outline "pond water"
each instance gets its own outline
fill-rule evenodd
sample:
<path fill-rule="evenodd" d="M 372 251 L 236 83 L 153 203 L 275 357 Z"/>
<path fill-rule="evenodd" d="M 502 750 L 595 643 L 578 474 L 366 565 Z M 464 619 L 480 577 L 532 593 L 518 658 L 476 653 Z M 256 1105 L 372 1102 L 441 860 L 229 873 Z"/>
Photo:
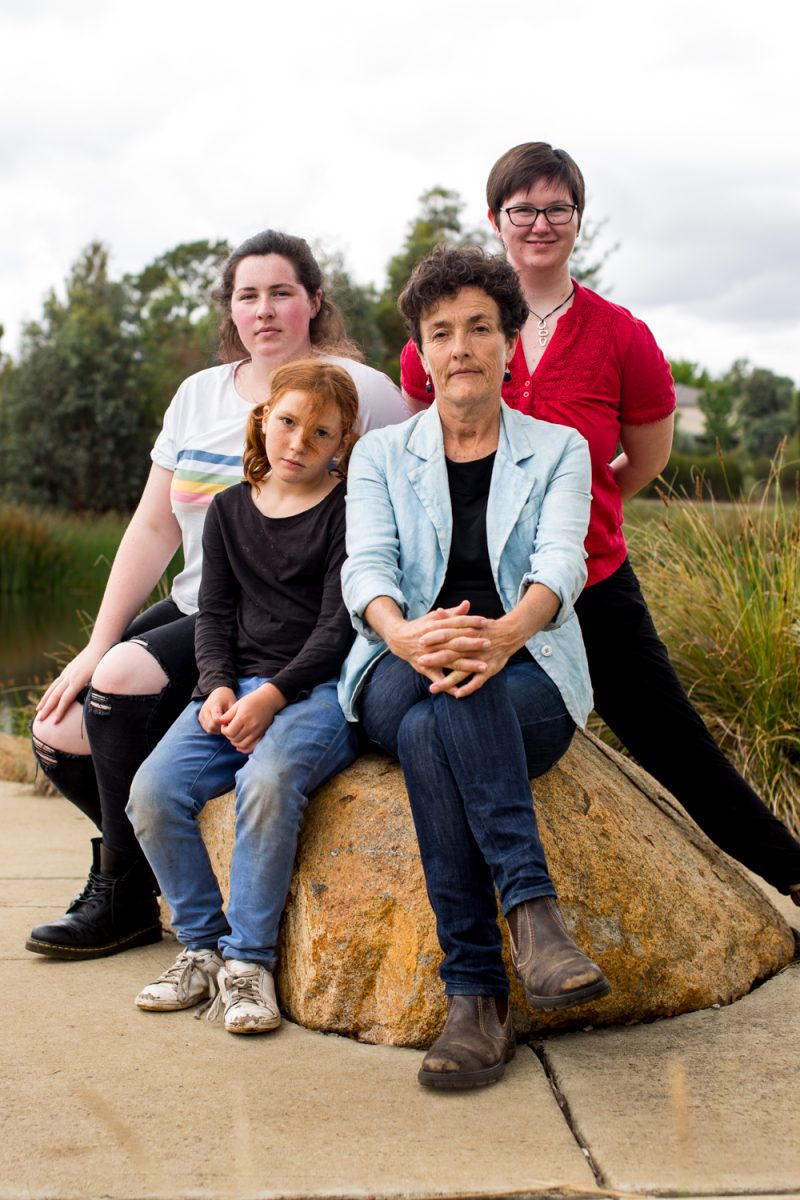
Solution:
<path fill-rule="evenodd" d="M 30 695 L 41 691 L 48 680 L 58 673 L 60 665 L 52 656 L 56 655 L 62 663 L 87 643 L 87 625 L 99 606 L 101 593 L 82 592 L 63 595 L 35 594 L 27 596 L 0 594 L 0 732 L 18 732 L 12 714 Z"/>

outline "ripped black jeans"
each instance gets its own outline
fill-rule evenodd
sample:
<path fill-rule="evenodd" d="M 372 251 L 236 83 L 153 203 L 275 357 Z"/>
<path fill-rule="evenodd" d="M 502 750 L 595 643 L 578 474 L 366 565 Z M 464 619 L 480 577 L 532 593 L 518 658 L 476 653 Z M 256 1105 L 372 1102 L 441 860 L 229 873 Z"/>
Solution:
<path fill-rule="evenodd" d="M 59 791 L 97 825 L 106 846 L 120 855 L 141 852 L 125 811 L 133 777 L 138 769 L 188 703 L 197 681 L 194 642 L 195 615 L 184 615 L 170 598 L 155 604 L 134 619 L 121 640 L 138 642 L 145 646 L 166 673 L 169 683 L 160 693 L 149 695 L 107 695 L 89 686 L 83 694 L 85 728 L 91 755 L 68 754 L 33 739 L 34 753 L 44 773 Z"/>

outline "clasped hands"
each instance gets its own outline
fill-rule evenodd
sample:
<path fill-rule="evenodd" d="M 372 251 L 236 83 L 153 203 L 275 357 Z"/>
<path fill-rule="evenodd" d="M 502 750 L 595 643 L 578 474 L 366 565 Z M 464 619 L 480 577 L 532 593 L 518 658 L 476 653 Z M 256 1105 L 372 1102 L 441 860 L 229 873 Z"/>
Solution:
<path fill-rule="evenodd" d="M 519 644 L 507 618 L 495 620 L 469 613 L 469 600 L 453 608 L 433 610 L 419 618 L 403 622 L 393 630 L 388 642 L 390 650 L 432 681 L 431 694 L 446 692 L 459 699 L 478 690 L 486 680 L 503 669 Z"/>
<path fill-rule="evenodd" d="M 276 714 L 286 706 L 286 700 L 277 687 L 267 683 L 237 700 L 235 693 L 230 687 L 218 687 L 211 692 L 204 702 L 198 715 L 199 723 L 206 733 L 224 735 L 239 753 L 250 754 L 271 724 Z"/>

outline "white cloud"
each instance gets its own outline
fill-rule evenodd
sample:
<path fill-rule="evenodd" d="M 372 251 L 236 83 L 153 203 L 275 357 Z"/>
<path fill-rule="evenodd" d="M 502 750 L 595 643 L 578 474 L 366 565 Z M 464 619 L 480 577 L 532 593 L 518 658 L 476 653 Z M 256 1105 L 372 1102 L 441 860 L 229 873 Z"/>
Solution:
<path fill-rule="evenodd" d="M 603 5 L 577 0 L 555 13 L 540 5 L 488 10 L 483 0 L 410 0 L 399 10 L 361 0 L 258 6 L 247 0 L 141 0 L 135 7 L 118 0 L 26 0 L 25 7 L 7 0 L 0 8 L 5 67 L 0 88 L 5 128 L 0 137 L 0 314 L 10 350 L 22 320 L 38 315 L 43 294 L 61 281 L 82 247 L 94 237 L 108 241 L 118 270 L 133 270 L 180 241 L 206 237 L 237 240 L 270 223 L 342 247 L 356 278 L 381 282 L 386 261 L 399 247 L 421 191 L 439 182 L 462 192 L 470 224 L 483 219 L 485 175 L 494 159 L 515 142 L 540 138 L 568 148 L 585 170 L 594 218 L 608 217 L 607 238 L 622 245 L 604 272 L 614 298 L 653 320 L 655 332 L 670 354 L 728 366 L 731 348 L 800 379 L 800 353 L 796 332 L 800 165 L 794 152 L 796 9 L 776 0 L 748 3 L 613 0 Z"/>

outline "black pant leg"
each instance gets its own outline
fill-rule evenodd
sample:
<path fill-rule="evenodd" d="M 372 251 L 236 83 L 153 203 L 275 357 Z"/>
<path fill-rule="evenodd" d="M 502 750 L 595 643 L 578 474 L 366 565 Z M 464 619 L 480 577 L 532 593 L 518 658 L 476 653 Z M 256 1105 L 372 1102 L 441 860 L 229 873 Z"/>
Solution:
<path fill-rule="evenodd" d="M 167 675 L 168 683 L 161 693 L 140 696 L 101 693 L 91 687 L 85 706 L 86 731 L 91 749 L 102 814 L 103 844 L 120 855 L 140 853 L 133 829 L 125 813 L 133 777 L 140 766 L 188 703 L 197 681 L 197 672 L 194 654 L 194 616 L 185 616 L 169 601 L 156 617 L 150 609 L 126 631 L 125 640 L 139 641 L 155 657 Z"/>
<path fill-rule="evenodd" d="M 667 652 L 655 629 L 633 569 L 627 561 L 609 578 L 584 590 L 576 605 L 588 658 L 597 712 L 638 762 L 679 800 L 697 823 L 718 846 L 782 891 L 800 882 L 800 845 L 781 821 L 777 819 L 727 759 L 693 707 L 672 666 Z"/>

